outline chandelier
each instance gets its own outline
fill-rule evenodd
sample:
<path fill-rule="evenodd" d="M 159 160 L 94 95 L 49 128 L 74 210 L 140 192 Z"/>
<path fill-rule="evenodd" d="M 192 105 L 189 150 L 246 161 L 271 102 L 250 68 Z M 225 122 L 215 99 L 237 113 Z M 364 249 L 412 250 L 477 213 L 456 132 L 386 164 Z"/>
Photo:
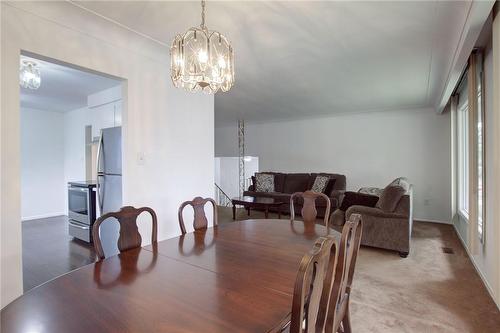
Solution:
<path fill-rule="evenodd" d="M 201 5 L 202 9 L 201 16 L 201 23 L 200 27 L 192 27 L 182 35 L 177 35 L 172 43 L 170 50 L 171 58 L 171 76 L 174 86 L 179 88 L 183 88 L 189 91 L 203 91 L 207 93 L 216 93 L 219 89 L 226 93 L 234 85 L 234 56 L 232 47 L 226 37 L 217 31 L 209 31 L 205 25 L 205 1 L 201 0 Z"/>
<path fill-rule="evenodd" d="M 41 83 L 40 71 L 39 67 L 37 63 L 29 60 L 21 60 L 20 67 L 20 84 L 22 87 L 31 89 L 35 90 L 39 88 Z"/>

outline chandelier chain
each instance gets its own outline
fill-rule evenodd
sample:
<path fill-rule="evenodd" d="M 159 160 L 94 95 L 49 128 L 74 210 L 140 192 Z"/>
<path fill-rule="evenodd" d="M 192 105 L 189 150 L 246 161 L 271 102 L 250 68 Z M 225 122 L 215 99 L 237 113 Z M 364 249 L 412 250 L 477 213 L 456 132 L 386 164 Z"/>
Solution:
<path fill-rule="evenodd" d="M 201 22 L 201 28 L 205 29 L 205 0 L 201 0 L 202 11 L 201 16 L 202 21 Z"/>

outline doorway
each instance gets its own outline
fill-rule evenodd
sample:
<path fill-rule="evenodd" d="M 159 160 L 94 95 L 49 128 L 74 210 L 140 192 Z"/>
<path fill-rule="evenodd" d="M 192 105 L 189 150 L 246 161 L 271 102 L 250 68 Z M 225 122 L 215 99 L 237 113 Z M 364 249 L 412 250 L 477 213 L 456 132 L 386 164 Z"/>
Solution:
<path fill-rule="evenodd" d="M 32 54 L 21 54 L 20 61 L 21 165 L 21 206 L 23 250 L 23 287 L 25 292 L 60 275 L 95 261 L 95 254 L 90 236 L 92 225 L 99 213 L 97 178 L 97 154 L 102 132 L 111 129 L 121 132 L 123 80 Z M 117 206 L 121 206 L 121 181 L 112 197 Z M 117 152 L 121 157 L 121 133 Z"/>

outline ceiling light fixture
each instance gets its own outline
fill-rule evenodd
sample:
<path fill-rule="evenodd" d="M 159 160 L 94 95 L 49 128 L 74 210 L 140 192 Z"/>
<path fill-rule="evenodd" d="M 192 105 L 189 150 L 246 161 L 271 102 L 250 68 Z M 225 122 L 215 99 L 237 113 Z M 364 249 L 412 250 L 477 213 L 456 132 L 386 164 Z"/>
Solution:
<path fill-rule="evenodd" d="M 35 90 L 39 88 L 41 83 L 40 69 L 37 63 L 33 61 L 27 60 L 21 60 L 20 67 L 20 84 L 22 87 L 31 89 Z"/>
<path fill-rule="evenodd" d="M 172 43 L 170 51 L 171 57 L 171 76 L 174 86 L 179 88 L 183 88 L 189 91 L 203 91 L 207 93 L 216 93 L 219 89 L 225 92 L 229 91 L 234 84 L 234 57 L 233 48 L 225 36 L 216 31 L 209 31 L 205 25 L 205 0 L 202 0 L 201 24 L 200 27 L 192 27 L 187 32 L 182 35 L 177 35 Z"/>

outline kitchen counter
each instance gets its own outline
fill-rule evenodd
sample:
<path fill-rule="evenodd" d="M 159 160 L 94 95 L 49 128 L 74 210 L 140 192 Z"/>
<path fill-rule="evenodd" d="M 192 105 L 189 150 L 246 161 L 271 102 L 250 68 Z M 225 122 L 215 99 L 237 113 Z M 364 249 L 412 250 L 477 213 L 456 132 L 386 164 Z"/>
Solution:
<path fill-rule="evenodd" d="M 92 180 L 88 180 L 86 181 L 76 181 L 68 182 L 68 186 L 69 185 L 80 187 L 86 187 L 91 188 L 96 187 L 96 181 Z"/>

